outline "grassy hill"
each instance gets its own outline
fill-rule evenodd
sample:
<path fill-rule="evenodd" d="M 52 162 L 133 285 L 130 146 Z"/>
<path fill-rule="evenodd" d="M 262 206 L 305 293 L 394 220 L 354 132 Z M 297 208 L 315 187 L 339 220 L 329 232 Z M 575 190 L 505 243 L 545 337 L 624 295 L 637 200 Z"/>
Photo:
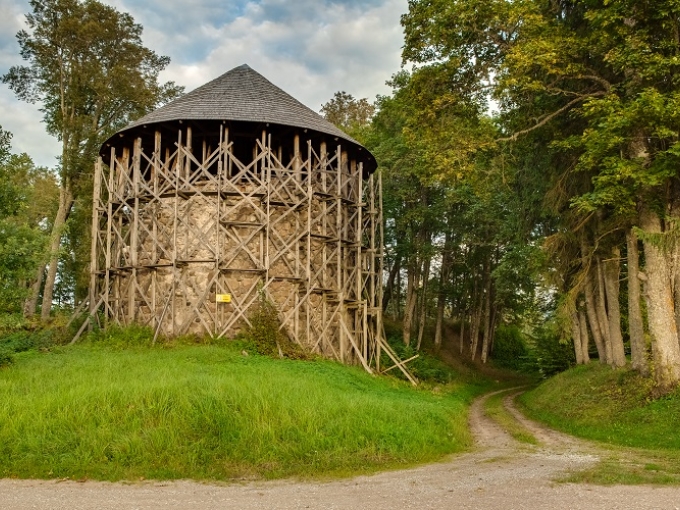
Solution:
<path fill-rule="evenodd" d="M 535 389 L 520 396 L 519 400 L 528 415 L 564 432 L 611 445 L 607 448 L 609 452 L 595 468 L 574 475 L 569 480 L 603 484 L 680 484 L 680 389 L 663 396 L 656 396 L 652 381 L 641 377 L 629 369 L 614 370 L 597 362 L 571 369 L 549 379 Z"/>
<path fill-rule="evenodd" d="M 0 369 L 0 477 L 41 478 L 87 478 L 104 480 L 189 478 L 219 480 L 244 478 L 309 477 L 347 475 L 428 462 L 467 448 L 472 442 L 466 425 L 467 407 L 474 396 L 489 388 L 489 383 L 459 379 L 434 389 L 415 389 L 396 379 L 371 376 L 359 369 L 321 360 L 313 361 L 277 360 L 253 354 L 243 355 L 243 344 L 150 346 L 110 342 L 87 342 L 82 345 L 25 351 L 13 355 L 14 363 Z"/>
<path fill-rule="evenodd" d="M 677 428 L 680 421 L 680 389 L 663 397 L 655 398 L 651 381 L 641 377 L 631 370 L 613 370 L 609 367 L 595 363 L 584 366 L 579 366 L 549 379 L 535 389 L 522 395 L 520 399 L 530 416 L 543 421 L 553 427 L 577 436 L 629 447 L 680 450 L 680 433 Z"/>

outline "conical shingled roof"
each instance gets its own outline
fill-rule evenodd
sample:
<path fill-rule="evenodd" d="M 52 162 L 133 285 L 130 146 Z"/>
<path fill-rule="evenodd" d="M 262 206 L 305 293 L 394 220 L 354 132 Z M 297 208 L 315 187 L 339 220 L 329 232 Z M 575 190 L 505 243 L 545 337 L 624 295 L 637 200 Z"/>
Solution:
<path fill-rule="evenodd" d="M 247 65 L 243 64 L 135 121 L 120 132 L 124 132 L 148 124 L 182 120 L 224 120 L 275 124 L 312 130 L 344 139 L 360 147 L 359 143 L 321 116 L 285 92 Z M 366 155 L 373 161 L 372 155 L 366 150 Z M 374 167 L 375 163 L 371 161 L 369 165 Z"/>

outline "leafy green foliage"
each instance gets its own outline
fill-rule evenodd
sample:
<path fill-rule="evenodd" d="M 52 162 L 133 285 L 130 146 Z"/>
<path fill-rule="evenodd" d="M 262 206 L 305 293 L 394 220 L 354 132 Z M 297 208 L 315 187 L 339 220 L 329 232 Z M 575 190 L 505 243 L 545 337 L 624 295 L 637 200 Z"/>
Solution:
<path fill-rule="evenodd" d="M 68 331 L 64 328 L 58 326 L 35 329 L 26 329 L 18 327 L 11 331 L 0 335 L 0 366 L 13 364 L 16 354 L 31 351 L 46 351 L 55 346 L 64 343 L 65 339 L 68 335 Z"/>
<path fill-rule="evenodd" d="M 97 345 L 106 345 L 107 347 L 118 348 L 150 347 L 153 343 L 154 335 L 153 329 L 147 326 L 141 326 L 136 324 L 125 327 L 116 324 L 112 324 L 104 329 L 96 329 L 88 334 L 82 342 Z"/>
<path fill-rule="evenodd" d="M 130 15 L 95 0 L 30 0 L 31 12 L 26 15 L 27 30 L 21 30 L 17 35 L 21 55 L 27 65 L 11 67 L 1 78 L 20 99 L 32 103 L 40 102 L 47 131 L 59 139 L 62 145 L 59 170 L 59 184 L 60 188 L 59 213 L 51 217 L 50 269 L 46 277 L 42 314 L 45 319 L 49 317 L 56 282 L 61 287 L 55 292 L 71 296 L 75 290 L 83 294 L 82 274 L 87 266 L 89 254 L 89 207 L 73 207 L 80 198 L 91 196 L 92 169 L 102 143 L 116 131 L 134 119 L 180 94 L 183 89 L 170 82 L 164 84 L 158 83 L 158 75 L 169 63 L 169 57 L 159 56 L 142 44 L 142 28 Z M 61 246 L 61 239 L 68 234 L 68 246 Z M 60 276 L 56 278 L 58 267 Z"/>
<path fill-rule="evenodd" d="M 417 351 L 411 346 L 406 346 L 398 338 L 391 342 L 393 349 L 400 358 L 404 360 L 411 358 L 416 355 L 419 356 L 407 364 L 408 369 L 420 382 L 446 384 L 453 382 L 460 377 L 454 370 L 439 359 L 424 351 Z M 385 367 L 393 364 L 385 354 L 383 356 L 382 362 Z M 404 378 L 400 371 L 394 370 L 394 375 L 400 378 Z"/>
<path fill-rule="evenodd" d="M 0 315 L 21 314 L 23 302 L 28 293 L 26 282 L 32 279 L 43 256 L 46 240 L 46 236 L 41 223 L 44 218 L 37 209 L 35 202 L 44 204 L 45 196 L 40 196 L 41 192 L 49 196 L 49 177 L 44 169 L 36 169 L 28 156 L 11 154 L 11 135 L 0 127 Z"/>
<path fill-rule="evenodd" d="M 342 129 L 351 135 L 357 134 L 363 128 L 369 124 L 375 112 L 375 106 L 368 102 L 367 98 L 356 99 L 350 94 L 344 91 L 339 91 L 334 94 L 333 98 L 323 105 L 322 104 L 321 112 L 325 119 Z"/>
<path fill-rule="evenodd" d="M 553 319 L 534 331 L 533 346 L 532 351 L 535 358 L 535 362 L 541 374 L 545 377 L 551 376 L 568 369 L 575 364 L 575 356 L 573 346 L 569 343 L 563 341 L 558 326 Z"/>
<path fill-rule="evenodd" d="M 609 259 L 625 241 L 622 232 L 641 221 L 639 214 L 651 210 L 661 225 L 659 229 L 672 245 L 680 193 L 677 174 L 680 137 L 678 110 L 680 6 L 669 0 L 642 3 L 629 0 L 618 2 L 544 2 L 540 1 L 412 0 L 402 22 L 405 32 L 403 63 L 417 63 L 416 73 L 428 84 L 445 83 L 444 87 L 431 86 L 432 94 L 423 96 L 419 126 L 425 126 L 428 114 L 445 125 L 436 109 L 454 96 L 469 107 L 483 105 L 493 96 L 500 111 L 490 137 L 471 138 L 466 177 L 484 211 L 472 216 L 475 232 L 470 238 L 502 251 L 495 259 L 486 255 L 486 268 L 493 261 L 494 302 L 506 322 L 535 322 L 540 319 L 534 293 L 524 289 L 543 285 L 567 310 L 583 299 L 584 281 L 592 277 L 593 261 Z M 537 352 L 547 373 L 569 364 L 550 335 L 538 335 Z M 448 162 L 440 166 L 454 176 L 456 160 L 444 156 L 451 144 L 437 140 L 432 153 Z M 662 302 L 660 291 L 648 293 L 648 299 L 660 301 L 648 309 L 673 311 L 673 303 Z M 656 348 L 664 334 L 661 320 L 648 322 Z M 459 132 L 447 126 L 448 137 L 457 143 L 468 135 L 459 125 Z M 501 206 L 484 197 L 484 182 L 494 185 L 493 192 Z M 665 256 L 670 267 L 678 249 L 676 245 Z M 500 233 L 511 224 L 519 235 L 510 236 Z M 647 248 L 652 236 L 640 236 Z"/>
<path fill-rule="evenodd" d="M 500 326 L 496 331 L 492 356 L 495 364 L 499 366 L 516 370 L 525 370 L 531 367 L 530 351 L 519 327 L 514 326 Z"/>
<path fill-rule="evenodd" d="M 256 352 L 263 355 L 282 358 L 305 359 L 310 357 L 301 346 L 291 341 L 282 329 L 277 308 L 264 291 L 260 289 L 257 303 L 250 312 L 248 318 L 250 324 L 245 333 L 246 337 L 253 342 Z"/>

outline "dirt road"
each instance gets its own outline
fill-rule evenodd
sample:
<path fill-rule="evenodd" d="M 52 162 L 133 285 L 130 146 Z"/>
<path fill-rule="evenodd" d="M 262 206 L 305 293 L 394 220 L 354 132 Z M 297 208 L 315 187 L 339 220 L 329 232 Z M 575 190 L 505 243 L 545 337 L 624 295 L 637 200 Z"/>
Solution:
<path fill-rule="evenodd" d="M 331 482 L 309 482 L 285 481 L 222 485 L 212 485 L 185 481 L 162 483 L 119 484 L 92 482 L 73 482 L 0 480 L 0 510 L 120 510 L 178 509 L 195 510 L 231 509 L 349 509 L 353 510 L 440 509 L 528 510 L 551 509 L 594 510 L 601 509 L 661 509 L 680 510 L 680 488 L 657 488 L 646 486 L 617 486 L 603 487 L 584 484 L 556 483 L 555 479 L 570 471 L 586 468 L 599 460 L 597 447 L 536 425 L 522 417 L 507 398 L 505 403 L 540 441 L 539 447 L 525 446 L 517 443 L 483 414 L 483 398 L 472 406 L 470 421 L 478 446 L 473 453 L 452 457 L 443 462 L 412 469 Z"/>

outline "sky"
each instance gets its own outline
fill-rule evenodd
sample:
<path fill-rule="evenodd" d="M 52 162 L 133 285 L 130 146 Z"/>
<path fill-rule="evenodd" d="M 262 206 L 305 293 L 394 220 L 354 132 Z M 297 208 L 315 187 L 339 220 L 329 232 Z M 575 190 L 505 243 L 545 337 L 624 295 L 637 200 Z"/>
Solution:
<path fill-rule="evenodd" d="M 367 98 L 372 102 L 378 94 L 389 94 L 390 88 L 384 83 L 400 68 L 403 33 L 398 19 L 407 9 L 407 0 L 187 0 L 100 0 L 128 13 L 144 27 L 143 43 L 158 54 L 170 56 L 172 62 L 160 76 L 161 81 L 173 81 L 190 91 L 231 69 L 245 63 L 316 112 L 336 91 L 343 90 L 358 98 Z M 39 166 L 55 167 L 60 149 L 59 141 L 45 132 L 40 105 L 21 102 L 5 84 L 0 83 L 0 126 L 13 134 L 13 152 L 27 152 Z M 23 64 L 15 34 L 24 27 L 25 14 L 30 12 L 29 0 L 0 0 L 0 75 L 5 74 L 11 66 Z"/>

